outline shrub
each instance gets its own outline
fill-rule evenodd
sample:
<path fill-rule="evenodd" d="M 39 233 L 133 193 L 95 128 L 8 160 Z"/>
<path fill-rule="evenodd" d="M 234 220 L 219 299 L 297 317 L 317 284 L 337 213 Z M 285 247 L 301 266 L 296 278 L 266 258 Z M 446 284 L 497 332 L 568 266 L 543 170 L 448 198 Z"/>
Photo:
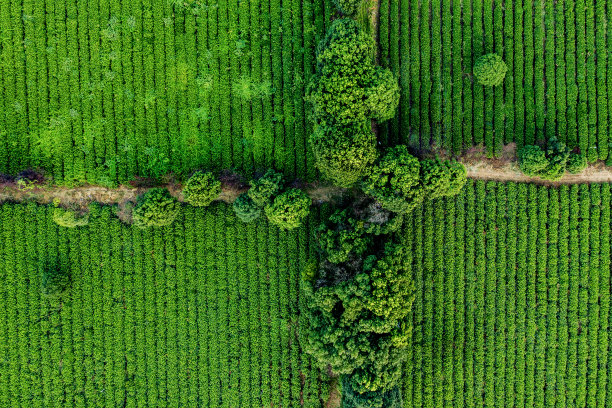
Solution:
<path fill-rule="evenodd" d="M 280 191 L 282 187 L 282 174 L 278 173 L 271 169 L 269 169 L 265 174 L 258 179 L 250 182 L 251 187 L 248 191 L 248 195 L 255 204 L 260 207 L 263 207 L 271 201 Z"/>
<path fill-rule="evenodd" d="M 183 188 L 183 194 L 186 202 L 197 207 L 205 207 L 209 205 L 218 197 L 221 192 L 221 182 L 215 178 L 214 173 L 198 171 L 191 176 Z"/>
<path fill-rule="evenodd" d="M 519 167 L 524 174 L 530 177 L 535 177 L 540 175 L 541 173 L 549 164 L 548 160 L 544 151 L 539 146 L 533 145 L 527 145 L 519 150 L 518 155 Z"/>
<path fill-rule="evenodd" d="M 70 282 L 70 275 L 58 268 L 50 268 L 42 272 L 41 287 L 43 295 L 49 298 L 54 298 L 62 296 L 68 289 Z"/>
<path fill-rule="evenodd" d="M 133 212 L 133 221 L 136 226 L 140 228 L 154 227 L 158 227 L 171 225 L 180 212 L 180 205 L 178 201 L 169 194 L 168 190 L 161 188 L 154 188 L 140 196 Z"/>
<path fill-rule="evenodd" d="M 464 165 L 456 161 L 447 161 L 446 164 L 449 173 L 449 177 L 450 181 L 448 189 L 445 196 L 454 196 L 460 193 L 467 181 L 467 173 L 466 169 Z"/>
<path fill-rule="evenodd" d="M 400 145 L 392 148 L 374 165 L 362 184 L 363 191 L 378 201 L 387 210 L 399 213 L 406 213 L 412 210 L 423 201 L 423 191 L 420 181 L 420 164 L 417 158 L 409 154 L 406 146 Z"/>
<path fill-rule="evenodd" d="M 328 179 L 334 184 L 341 187 L 349 187 L 361 179 L 369 167 L 374 163 L 377 154 L 376 147 L 376 137 L 365 120 L 364 122 L 344 127 L 316 126 L 310 140 L 314 153 L 316 166 L 322 174 L 324 178 Z"/>
<path fill-rule="evenodd" d="M 284 230 L 291 230 L 299 227 L 310 212 L 311 199 L 306 193 L 299 189 L 291 188 L 275 198 L 273 202 L 265 207 L 265 212 L 270 222 L 275 225 Z"/>
<path fill-rule="evenodd" d="M 476 61 L 473 70 L 474 75 L 479 83 L 486 86 L 496 86 L 502 84 L 508 69 L 506 65 L 500 56 L 494 53 L 488 54 L 479 57 Z"/>
<path fill-rule="evenodd" d="M 335 20 L 331 25 L 322 41 L 318 44 L 316 56 L 318 72 L 323 75 L 340 70 L 346 73 L 362 73 L 370 67 L 374 65 L 375 44 L 372 38 L 360 28 L 357 22 L 349 18 Z"/>
<path fill-rule="evenodd" d="M 578 174 L 582 172 L 587 168 L 588 164 L 586 156 L 580 153 L 571 153 L 568 158 L 567 165 L 567 171 L 573 174 Z"/>
<path fill-rule="evenodd" d="M 452 196 L 459 193 L 467 181 L 467 173 L 464 166 L 460 162 L 447 160 L 443 161 L 437 159 L 426 159 L 421 161 L 421 181 L 427 198 L 432 199 L 445 196 Z"/>
<path fill-rule="evenodd" d="M 237 217 L 242 221 L 246 223 L 250 223 L 259 217 L 261 213 L 261 210 L 248 195 L 247 193 L 243 193 L 234 201 L 233 205 L 233 209 Z"/>
<path fill-rule="evenodd" d="M 558 180 L 564 175 L 570 154 L 570 150 L 566 146 L 566 145 L 553 138 L 549 140 L 546 151 L 546 155 L 548 162 L 547 166 L 540 174 L 541 179 L 553 180 Z"/>
<path fill-rule="evenodd" d="M 366 91 L 367 103 L 371 118 L 379 122 L 384 122 L 394 117 L 400 100 L 400 89 L 397 78 L 390 70 L 376 67 L 370 78 L 370 82 Z"/>
<path fill-rule="evenodd" d="M 336 5 L 340 12 L 348 16 L 351 16 L 356 14 L 363 0 L 333 0 L 335 5 Z"/>
<path fill-rule="evenodd" d="M 73 228 L 88 225 L 89 221 L 89 214 L 81 214 L 73 210 L 58 207 L 53 209 L 53 221 L 58 225 L 67 228 Z"/>

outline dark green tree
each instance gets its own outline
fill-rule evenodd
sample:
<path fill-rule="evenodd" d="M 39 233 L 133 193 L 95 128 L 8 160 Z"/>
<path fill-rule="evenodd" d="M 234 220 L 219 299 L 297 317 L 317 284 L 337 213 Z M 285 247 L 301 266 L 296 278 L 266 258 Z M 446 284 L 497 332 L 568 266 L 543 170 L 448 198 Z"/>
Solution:
<path fill-rule="evenodd" d="M 233 209 L 238 218 L 242 221 L 246 223 L 252 222 L 260 216 L 261 212 L 261 208 L 256 205 L 247 193 L 243 193 L 234 201 L 233 205 Z"/>

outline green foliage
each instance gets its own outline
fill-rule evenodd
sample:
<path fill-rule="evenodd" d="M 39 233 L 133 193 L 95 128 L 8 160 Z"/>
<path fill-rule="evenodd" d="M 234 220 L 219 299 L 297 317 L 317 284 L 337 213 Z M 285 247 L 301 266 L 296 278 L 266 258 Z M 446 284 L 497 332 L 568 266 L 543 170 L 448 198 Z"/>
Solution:
<path fill-rule="evenodd" d="M 394 74 L 389 70 L 377 66 L 369 79 L 370 83 L 366 90 L 366 102 L 372 119 L 378 122 L 384 122 L 394 117 L 399 104 L 400 94 L 400 89 L 398 80 Z"/>
<path fill-rule="evenodd" d="M 58 225 L 67 228 L 73 228 L 88 225 L 89 221 L 89 213 L 81 214 L 74 210 L 57 207 L 53 209 L 53 221 Z"/>
<path fill-rule="evenodd" d="M 337 6 L 339 11 L 345 15 L 352 16 L 356 14 L 364 0 L 333 0 L 335 5 Z"/>
<path fill-rule="evenodd" d="M 256 180 L 252 180 L 250 183 L 251 187 L 248 191 L 248 195 L 255 204 L 260 207 L 263 207 L 272 201 L 275 196 L 279 193 L 283 185 L 283 175 L 271 169 L 269 169 L 265 174 Z"/>
<path fill-rule="evenodd" d="M 570 153 L 568 159 L 566 168 L 568 172 L 574 174 L 578 174 L 584 171 L 588 166 L 587 157 L 580 153 Z"/>
<path fill-rule="evenodd" d="M 534 145 L 527 145 L 520 149 L 518 153 L 518 160 L 521 171 L 526 175 L 530 177 L 535 177 L 540 175 L 548 165 L 548 160 L 544 151 L 540 146 Z"/>
<path fill-rule="evenodd" d="M 375 47 L 373 39 L 363 31 L 355 21 L 349 18 L 335 20 L 327 31 L 325 36 L 318 45 L 316 59 L 318 72 L 324 76 L 337 71 L 347 74 L 364 74 L 372 68 L 374 63 Z"/>
<path fill-rule="evenodd" d="M 331 286 L 315 287 L 312 281 L 302 281 L 307 303 L 306 317 L 310 325 L 304 340 L 304 348 L 322 367 L 331 366 L 333 373 L 351 376 L 351 385 L 357 393 L 371 392 L 390 389 L 400 383 L 401 370 L 410 331 L 406 321 L 413 299 L 414 288 L 407 264 L 409 260 L 408 253 L 402 245 L 387 243 L 380 252 L 366 257 L 361 267 L 354 275 Z"/>
<path fill-rule="evenodd" d="M 402 397 L 401 390 L 399 386 L 394 387 L 387 391 L 380 391 L 361 393 L 356 393 L 352 386 L 350 374 L 342 377 L 342 408 L 402 408 Z"/>
<path fill-rule="evenodd" d="M 488 54 L 479 57 L 476 61 L 473 70 L 474 75 L 479 83 L 486 86 L 498 86 L 502 83 L 508 70 L 507 66 L 502 59 L 502 57 L 494 53 Z"/>
<path fill-rule="evenodd" d="M 135 225 L 140 228 L 168 226 L 172 224 L 180 212 L 181 209 L 180 204 L 175 198 L 171 196 L 167 189 L 159 188 L 154 188 L 140 196 L 134 209 L 132 218 Z"/>
<path fill-rule="evenodd" d="M 197 207 L 205 207 L 211 204 L 220 194 L 222 186 L 221 181 L 217 180 L 214 174 L 209 172 L 196 171 L 189 179 L 186 183 L 183 189 L 183 194 L 186 202 Z"/>
<path fill-rule="evenodd" d="M 426 159 L 421 161 L 421 174 L 422 184 L 427 198 L 432 199 L 444 196 L 452 196 L 459 193 L 467 181 L 467 173 L 464 166 L 460 162 L 447 160 L 443 161 L 437 159 Z"/>
<path fill-rule="evenodd" d="M 43 295 L 48 298 L 58 298 L 65 294 L 70 285 L 70 274 L 58 268 L 50 268 L 43 271 L 41 279 L 41 287 Z"/>
<path fill-rule="evenodd" d="M 348 209 L 335 211 L 330 217 L 327 223 L 323 224 L 317 229 L 319 246 L 325 258 L 330 262 L 335 264 L 349 261 L 349 256 L 360 256 L 371 246 L 373 238 L 367 233 L 365 222 L 354 218 L 351 209 Z"/>
<path fill-rule="evenodd" d="M 380 202 L 383 208 L 398 213 L 407 213 L 417 207 L 423 200 L 424 194 L 420 179 L 420 164 L 417 158 L 409 154 L 405 145 L 399 145 L 388 150 L 371 169 L 362 184 L 363 191 Z"/>
<path fill-rule="evenodd" d="M 247 193 L 243 193 L 234 201 L 233 205 L 233 209 L 237 217 L 242 221 L 246 223 L 252 222 L 260 216 L 261 212 L 261 208 L 257 206 Z"/>
<path fill-rule="evenodd" d="M 291 230 L 299 227 L 310 212 L 310 206 L 312 202 L 309 196 L 300 189 L 291 188 L 277 196 L 271 204 L 267 204 L 265 208 L 265 213 L 269 221 L 283 230 Z"/>
<path fill-rule="evenodd" d="M 376 139 L 367 122 L 361 122 L 344 127 L 316 126 L 310 141 L 314 154 L 317 168 L 321 171 L 323 177 L 329 180 L 335 185 L 342 187 L 350 187 L 361 179 L 367 170 L 374 162 L 377 156 L 376 145 Z"/>

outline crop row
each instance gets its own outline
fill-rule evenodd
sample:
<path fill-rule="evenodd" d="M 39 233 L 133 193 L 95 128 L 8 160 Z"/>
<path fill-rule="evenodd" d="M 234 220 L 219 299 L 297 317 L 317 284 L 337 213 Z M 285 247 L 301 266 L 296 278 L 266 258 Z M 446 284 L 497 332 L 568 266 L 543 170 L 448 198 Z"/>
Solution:
<path fill-rule="evenodd" d="M 3 310 L 0 322 L 0 406 L 21 407 L 153 407 L 262 407 L 321 406 L 319 372 L 299 347 L 297 336 L 299 321 L 298 274 L 313 249 L 307 230 L 284 233 L 262 221 L 247 225 L 237 220 L 228 206 L 216 205 L 206 211 L 187 207 L 182 218 L 171 227 L 144 230 L 125 226 L 111 214 L 110 207 L 95 211 L 88 227 L 65 229 L 53 224 L 51 208 L 32 205 L 3 205 L 0 209 L 0 305 Z M 70 273 L 72 286 L 60 301 L 41 298 L 40 273 L 49 268 L 59 268 Z"/>
<path fill-rule="evenodd" d="M 390 141 L 403 141 L 426 147 L 432 144 L 457 152 L 483 143 L 490 155 L 499 153 L 503 144 L 516 142 L 519 146 L 545 140 L 555 136 L 572 147 L 579 147 L 590 161 L 608 158 L 612 121 L 612 60 L 608 55 L 612 45 L 607 22 L 612 21 L 612 6 L 606 0 L 584 1 L 520 0 L 504 5 L 492 1 L 472 0 L 466 2 L 402 0 L 382 0 L 381 5 L 381 62 L 399 75 L 402 91 L 399 114 L 384 131 Z M 473 81 L 472 70 L 475 59 L 488 52 L 501 55 L 509 68 L 503 85 L 493 88 L 484 88 Z"/>
<path fill-rule="evenodd" d="M 135 176 L 157 176 L 170 171 L 185 173 L 197 168 L 236 168 L 241 170 L 274 167 L 288 174 L 304 178 L 314 176 L 312 158 L 305 141 L 310 130 L 303 101 L 304 87 L 314 70 L 314 50 L 324 31 L 333 7 L 322 0 L 274 0 L 270 1 L 202 0 L 197 8 L 184 10 L 166 0 L 135 2 L 127 0 L 101 0 L 91 4 L 74 0 L 51 1 L 11 0 L 0 5 L 1 57 L 3 62 L 0 74 L 0 172 L 15 174 L 29 167 L 44 167 L 59 181 L 108 181 L 127 180 Z"/>
<path fill-rule="evenodd" d="M 527 406 L 531 407 L 608 406 L 612 403 L 612 378 L 608 369 L 612 343 L 609 339 L 611 270 L 610 265 L 610 184 L 577 185 L 549 188 L 523 184 L 488 183 L 471 181 L 455 199 L 437 200 L 430 206 L 415 210 L 406 223 L 404 241 L 413 253 L 413 267 L 417 291 L 412 313 L 414 332 L 405 372 L 404 399 L 407 407 L 480 407 Z"/>

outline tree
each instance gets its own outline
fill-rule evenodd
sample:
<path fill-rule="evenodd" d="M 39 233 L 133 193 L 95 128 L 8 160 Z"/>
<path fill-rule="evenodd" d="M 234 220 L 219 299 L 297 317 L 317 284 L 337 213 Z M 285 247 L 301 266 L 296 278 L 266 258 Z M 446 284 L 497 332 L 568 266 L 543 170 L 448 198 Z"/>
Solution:
<path fill-rule="evenodd" d="M 171 196 L 167 189 L 159 188 L 154 188 L 139 197 L 138 201 L 133 211 L 133 221 L 136 226 L 140 228 L 168 226 L 172 224 L 180 212 L 180 204 L 175 198 Z"/>
<path fill-rule="evenodd" d="M 89 213 L 81 214 L 71 209 L 65 209 L 60 207 L 56 207 L 53 211 L 53 221 L 58 225 L 67 228 L 73 228 L 88 225 L 89 221 Z"/>
<path fill-rule="evenodd" d="M 310 325 L 304 341 L 304 348 L 323 367 L 330 366 L 334 374 L 351 375 L 351 387 L 358 393 L 390 390 L 398 384 L 401 378 L 401 369 L 405 356 L 410 327 L 406 318 L 410 310 L 414 296 L 414 286 L 409 270 L 409 254 L 403 245 L 387 241 L 382 249 L 366 257 L 358 271 L 350 278 L 329 286 L 317 286 L 318 276 L 302 281 L 304 293 L 307 301 L 306 318 Z"/>
<path fill-rule="evenodd" d="M 214 174 L 210 172 L 197 171 L 188 180 L 183 189 L 183 194 L 187 203 L 197 207 L 205 207 L 209 205 L 218 197 L 221 192 L 221 182 L 215 178 Z"/>
<path fill-rule="evenodd" d="M 538 145 L 527 145 L 519 150 L 518 155 L 519 167 L 524 174 L 530 177 L 536 177 L 540 175 L 543 170 L 547 167 L 549 163 L 545 152 Z"/>
<path fill-rule="evenodd" d="M 41 288 L 44 296 L 50 298 L 56 298 L 62 296 L 67 290 L 70 284 L 70 275 L 59 268 L 53 267 L 42 271 Z"/>
<path fill-rule="evenodd" d="M 345 375 L 342 379 L 342 408 L 402 408 L 402 396 L 400 387 L 396 386 L 386 391 L 379 391 L 360 393 L 356 392 L 353 388 L 350 375 Z"/>
<path fill-rule="evenodd" d="M 480 84 L 487 86 L 498 86 L 503 82 L 508 68 L 500 56 L 494 53 L 481 56 L 477 59 L 474 66 L 473 71 L 475 77 Z"/>
<path fill-rule="evenodd" d="M 291 230 L 299 227 L 310 212 L 311 199 L 306 193 L 298 189 L 290 188 L 275 198 L 273 202 L 265 207 L 265 212 L 268 219 L 272 224 L 277 226 L 283 230 Z"/>
<path fill-rule="evenodd" d="M 371 75 L 369 79 L 370 83 L 366 89 L 366 99 L 371 118 L 376 121 L 381 122 L 387 121 L 395 116 L 396 110 L 399 104 L 400 96 L 400 89 L 397 78 L 390 70 L 376 67 Z"/>
<path fill-rule="evenodd" d="M 253 200 L 249 197 L 247 193 L 243 193 L 234 201 L 233 205 L 233 209 L 237 217 L 242 221 L 246 223 L 250 223 L 259 217 L 261 213 L 261 208 L 257 206 Z"/>
<path fill-rule="evenodd" d="M 363 121 L 343 127 L 323 126 L 317 126 L 310 140 L 314 153 L 316 165 L 324 177 L 328 179 L 335 185 L 346 188 L 352 186 L 362 178 L 367 170 L 374 162 L 377 156 L 376 145 L 376 139 L 367 121 Z"/>
<path fill-rule="evenodd" d="M 263 207 L 267 204 L 281 191 L 283 178 L 282 173 L 278 173 L 271 169 L 269 169 L 265 174 L 256 180 L 252 180 L 250 183 L 251 187 L 248 191 L 248 195 L 255 204 L 259 207 Z"/>
<path fill-rule="evenodd" d="M 460 162 L 447 160 L 443 161 L 437 158 L 435 159 L 426 159 L 421 161 L 421 178 L 426 197 L 430 199 L 447 196 L 452 196 L 459 193 L 467 181 L 467 173 L 464 167 Z"/>
<path fill-rule="evenodd" d="M 586 156 L 580 153 L 570 153 L 567 163 L 567 172 L 574 174 L 578 174 L 584 171 L 588 166 L 588 164 Z"/>
<path fill-rule="evenodd" d="M 334 4 L 336 5 L 340 12 L 348 16 L 351 16 L 356 14 L 360 6 L 363 2 L 363 0 L 334 0 Z"/>
<path fill-rule="evenodd" d="M 423 201 L 424 193 L 420 180 L 420 170 L 421 166 L 417 158 L 411 155 L 405 145 L 398 145 L 388 150 L 386 154 L 374 165 L 362 183 L 362 188 L 365 193 L 377 200 L 384 209 L 399 213 L 406 213 L 411 211 Z"/>

